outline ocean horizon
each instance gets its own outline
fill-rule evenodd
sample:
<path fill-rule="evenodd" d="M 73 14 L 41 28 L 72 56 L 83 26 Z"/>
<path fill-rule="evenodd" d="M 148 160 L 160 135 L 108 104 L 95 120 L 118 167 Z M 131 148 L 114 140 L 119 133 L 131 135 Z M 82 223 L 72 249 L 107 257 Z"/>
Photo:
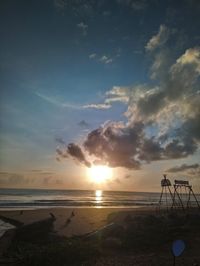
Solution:
<path fill-rule="evenodd" d="M 159 202 L 160 192 L 142 192 L 120 191 L 87 190 L 76 190 L 72 189 L 68 190 L 58 189 L 28 189 L 8 188 L 4 188 L 0 190 L 0 209 L 25 209 L 40 208 L 63 207 L 69 208 L 71 207 L 75 208 L 86 207 L 112 207 L 133 208 L 145 206 L 150 206 L 155 205 Z"/>

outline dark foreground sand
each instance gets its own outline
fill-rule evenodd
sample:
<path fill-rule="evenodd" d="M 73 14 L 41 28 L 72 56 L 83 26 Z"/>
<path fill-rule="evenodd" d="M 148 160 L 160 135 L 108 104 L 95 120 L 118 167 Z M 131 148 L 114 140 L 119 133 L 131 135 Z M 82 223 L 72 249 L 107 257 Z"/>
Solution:
<path fill-rule="evenodd" d="M 24 210 L 22 214 L 18 211 L 0 211 L 0 216 L 3 216 L 17 220 L 26 224 L 45 219 L 50 217 L 50 213 L 55 214 L 56 220 L 54 223 L 54 229 L 57 234 L 62 235 L 69 237 L 76 235 L 80 235 L 88 233 L 97 229 L 107 224 L 108 222 L 107 217 L 112 213 L 120 213 L 121 218 L 131 211 L 133 213 L 152 213 L 153 210 L 148 210 L 144 208 L 143 209 L 137 208 L 138 209 L 108 208 L 74 208 L 76 209 L 70 208 L 51 208 L 47 209 Z M 75 215 L 71 217 L 72 211 Z M 66 221 L 70 218 L 70 222 Z"/>
<path fill-rule="evenodd" d="M 0 265 L 58 265 L 62 266 L 67 265 L 94 265 L 98 266 L 105 265 L 130 265 L 144 266 L 173 265 L 173 258 L 171 250 L 171 245 L 174 240 L 179 239 L 183 239 L 186 244 L 186 249 L 181 257 L 177 258 L 176 265 L 189 266 L 200 266 L 200 216 L 198 211 L 193 212 L 188 215 L 183 213 L 161 214 L 156 213 L 154 209 L 145 208 L 129 209 L 103 208 L 77 208 L 73 209 L 67 208 L 55 208 L 49 209 L 26 210 L 21 213 L 18 211 L 0 211 L 0 215 L 9 218 L 14 219 L 25 224 L 25 225 L 50 218 L 50 212 L 54 215 L 56 220 L 52 222 L 53 227 L 51 231 L 45 226 L 38 235 L 38 227 L 24 231 L 17 230 L 31 236 L 27 238 L 22 238 L 12 230 L 0 240 L 0 249 L 6 247 L 1 254 Z M 108 224 L 112 226 L 104 228 Z"/>

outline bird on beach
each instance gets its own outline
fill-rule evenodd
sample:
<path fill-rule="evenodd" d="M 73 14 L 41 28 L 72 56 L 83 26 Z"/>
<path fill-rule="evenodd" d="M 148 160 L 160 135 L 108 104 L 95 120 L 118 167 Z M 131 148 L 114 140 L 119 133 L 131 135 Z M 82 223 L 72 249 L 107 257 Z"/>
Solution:
<path fill-rule="evenodd" d="M 76 216 L 75 215 L 74 211 L 72 211 L 71 216 L 72 217 Z"/>
<path fill-rule="evenodd" d="M 50 212 L 49 214 L 55 221 L 56 219 L 56 218 L 54 214 Z"/>

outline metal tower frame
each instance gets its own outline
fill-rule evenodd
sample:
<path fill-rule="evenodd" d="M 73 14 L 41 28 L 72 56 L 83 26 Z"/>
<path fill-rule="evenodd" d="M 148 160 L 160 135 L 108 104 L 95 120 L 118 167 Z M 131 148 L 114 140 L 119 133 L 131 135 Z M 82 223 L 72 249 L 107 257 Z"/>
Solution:
<path fill-rule="evenodd" d="M 165 177 L 161 180 L 161 186 L 162 188 L 159 201 L 159 211 L 160 209 L 163 197 L 165 198 L 166 206 L 168 211 L 168 192 L 170 196 L 173 201 L 173 196 L 172 192 L 170 188 L 172 186 L 170 180 L 166 178 L 168 177 L 164 174 L 163 176 Z"/>
<path fill-rule="evenodd" d="M 170 187 L 172 187 L 171 183 L 169 179 L 167 179 L 167 175 L 163 174 L 164 178 L 161 181 L 161 186 L 162 188 L 160 196 L 158 205 L 159 209 L 160 210 L 163 198 L 165 199 L 167 212 L 170 206 L 171 211 L 172 210 L 181 207 L 185 212 L 185 210 L 190 208 L 191 196 L 193 196 L 197 205 L 200 211 L 200 205 L 194 192 L 192 188 L 192 185 L 189 184 L 189 181 L 180 180 L 176 180 L 174 181 L 173 190 L 174 188 L 173 193 Z M 182 194 L 182 188 L 184 189 L 185 193 L 185 200 L 182 199 L 183 195 Z M 169 202 L 170 198 L 172 203 Z M 168 200 L 168 196 L 169 194 L 169 198 Z"/>
<path fill-rule="evenodd" d="M 174 189 L 173 199 L 171 209 L 172 207 L 172 209 L 176 207 L 176 195 L 180 203 L 182 210 L 189 209 L 190 206 L 189 206 L 191 198 L 191 194 L 193 196 L 197 205 L 200 211 L 200 205 L 192 188 L 192 185 L 189 184 L 189 181 L 177 180 L 175 180 Z M 184 188 L 185 190 L 185 194 L 188 195 L 187 201 L 186 202 L 186 206 L 185 206 L 183 201 L 181 197 L 181 189 Z"/>

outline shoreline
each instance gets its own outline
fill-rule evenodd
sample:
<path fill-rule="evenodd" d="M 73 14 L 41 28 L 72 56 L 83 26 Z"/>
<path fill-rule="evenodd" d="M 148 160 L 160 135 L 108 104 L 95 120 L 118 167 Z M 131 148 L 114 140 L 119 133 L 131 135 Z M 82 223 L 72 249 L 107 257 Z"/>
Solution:
<path fill-rule="evenodd" d="M 127 206 L 129 205 L 125 206 L 54 206 L 34 207 L 19 207 L 15 208 L 11 207 L 6 207 L 4 208 L 0 207 L 0 213 L 5 211 L 7 212 L 12 211 L 10 212 L 19 211 L 27 211 L 40 210 L 57 209 L 134 209 L 132 210 L 137 209 L 148 208 L 150 209 L 154 207 L 156 208 L 157 205 L 156 204 L 147 206 L 149 205 Z"/>

